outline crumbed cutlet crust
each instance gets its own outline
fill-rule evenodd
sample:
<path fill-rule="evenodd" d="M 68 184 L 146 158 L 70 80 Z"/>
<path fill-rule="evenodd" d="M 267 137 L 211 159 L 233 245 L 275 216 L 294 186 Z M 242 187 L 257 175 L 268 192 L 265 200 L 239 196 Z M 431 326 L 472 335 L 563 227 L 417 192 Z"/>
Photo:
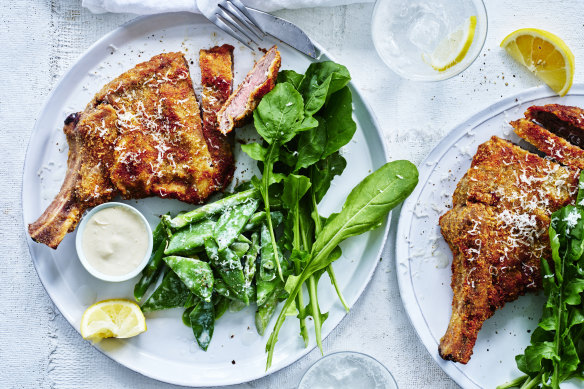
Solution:
<path fill-rule="evenodd" d="M 211 194 L 227 185 L 232 177 L 233 161 L 230 149 L 222 143 L 203 130 L 200 110 L 190 76 L 188 65 L 182 53 L 164 53 L 138 65 L 105 85 L 81 113 L 72 115 L 66 120 L 64 129 L 69 145 L 68 170 L 59 194 L 37 221 L 29 225 L 29 233 L 33 240 L 56 248 L 67 233 L 75 228 L 83 212 L 89 207 L 106 202 L 118 193 L 127 198 L 140 198 L 154 196 L 177 199 L 190 203 L 203 203 Z M 222 68 L 227 67 L 231 76 L 231 58 L 224 56 L 225 64 L 216 63 Z M 210 151 L 210 143 L 222 146 Z"/>
<path fill-rule="evenodd" d="M 458 185 L 453 196 L 453 208 L 440 218 L 441 231 L 453 254 L 451 285 L 454 293 L 451 319 L 447 330 L 440 342 L 439 353 L 443 359 L 464 363 L 469 361 L 480 329 L 485 321 L 507 302 L 515 300 L 519 296 L 539 288 L 541 284 L 540 267 L 540 257 L 548 258 L 550 253 L 548 231 L 551 213 L 572 202 L 577 189 L 578 171 L 530 153 L 509 142 L 493 136 L 489 141 L 479 146 L 470 168 Z"/>
<path fill-rule="evenodd" d="M 231 181 L 235 168 L 231 145 L 233 136 L 227 136 L 221 133 L 218 128 L 217 113 L 225 103 L 232 91 L 233 75 L 233 46 L 225 44 L 206 50 L 200 50 L 199 61 L 201 72 L 202 97 L 201 102 L 203 117 L 203 132 L 210 152 L 215 163 L 216 168 L 219 173 L 215 176 L 214 185 L 219 188 L 223 188 Z"/>

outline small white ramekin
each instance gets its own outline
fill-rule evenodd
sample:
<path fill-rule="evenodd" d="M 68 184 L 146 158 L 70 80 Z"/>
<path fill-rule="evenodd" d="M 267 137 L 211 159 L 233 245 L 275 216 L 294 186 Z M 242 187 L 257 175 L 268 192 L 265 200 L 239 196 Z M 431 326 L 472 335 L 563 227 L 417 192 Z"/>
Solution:
<path fill-rule="evenodd" d="M 148 263 L 152 252 L 153 244 L 153 237 L 150 225 L 142 213 L 135 208 L 127 204 L 118 202 L 109 202 L 96 206 L 84 215 L 77 229 L 76 242 L 76 250 L 80 261 L 86 270 L 93 276 L 101 280 L 109 282 L 122 282 L 133 278 L 139 274 L 144 269 Z M 113 276 L 111 275 L 104 274 L 95 269 L 88 261 L 83 251 L 83 233 L 88 220 L 95 214 L 101 210 L 109 207 L 122 207 L 127 209 L 133 213 L 138 215 L 144 226 L 148 235 L 148 248 L 143 259 L 138 267 L 126 274 Z"/>

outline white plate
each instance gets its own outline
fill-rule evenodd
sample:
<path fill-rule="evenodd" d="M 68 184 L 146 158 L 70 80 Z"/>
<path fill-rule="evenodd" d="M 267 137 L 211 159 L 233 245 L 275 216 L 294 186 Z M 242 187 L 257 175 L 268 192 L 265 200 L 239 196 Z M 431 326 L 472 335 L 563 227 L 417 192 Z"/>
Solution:
<path fill-rule="evenodd" d="M 500 101 L 474 115 L 452 130 L 432 151 L 419 168 L 420 178 L 418 186 L 402 207 L 396 241 L 396 264 L 401 297 L 410 319 L 421 340 L 439 366 L 463 388 L 493 388 L 521 375 L 516 366 L 515 355 L 523 353 L 539 320 L 544 296 L 528 295 L 508 304 L 485 323 L 479 334 L 470 363 L 466 365 L 445 361 L 438 355 L 438 345 L 447 328 L 451 314 L 452 292 L 450 285 L 452 255 L 440 232 L 438 220 L 452 202 L 452 195 L 457 184 L 469 167 L 478 145 L 486 141 L 493 135 L 518 143 L 521 139 L 513 133 L 509 121 L 523 117 L 523 113 L 529 106 L 556 103 L 568 105 L 584 106 L 584 85 L 572 86 L 569 97 L 558 98 L 546 87 L 534 88 Z M 561 388 L 577 388 L 576 384 L 568 383 Z"/>
<path fill-rule="evenodd" d="M 189 61 L 193 60 L 191 71 L 195 86 L 200 79 L 198 64 L 198 50 L 227 42 L 235 46 L 235 83 L 241 82 L 257 55 L 221 32 L 199 15 L 180 13 L 140 18 L 123 26 L 101 39 L 84 54 L 63 77 L 48 99 L 37 120 L 26 156 L 23 181 L 23 212 L 25 224 L 33 222 L 44 210 L 59 190 L 66 169 L 67 146 L 62 130 L 63 121 L 69 113 L 82 110 L 101 86 L 124 71 L 160 52 L 184 51 Z M 292 363 L 310 351 L 315 346 L 314 335 L 308 348 L 304 348 L 298 333 L 298 322 L 294 319 L 287 320 L 280 334 L 272 367 L 266 374 L 264 349 L 270 330 L 261 338 L 255 331 L 253 308 L 234 313 L 229 311 L 217 323 L 213 339 L 207 352 L 200 351 L 190 329 L 182 324 L 180 309 L 150 314 L 147 321 L 148 332 L 130 340 L 107 340 L 96 346 L 105 354 L 131 369 L 153 378 L 170 383 L 194 386 L 228 385 L 260 378 Z M 93 302 L 107 298 L 122 297 L 132 298 L 133 287 L 137 279 L 118 284 L 110 284 L 95 279 L 84 270 L 75 253 L 75 231 L 67 236 L 56 251 L 28 239 L 30 252 L 41 281 L 57 307 L 72 326 L 78 329 L 82 313 Z M 358 128 L 353 141 L 343 150 L 349 165 L 343 175 L 335 180 L 329 194 L 322 202 L 321 213 L 327 215 L 340 209 L 351 188 L 372 171 L 386 162 L 384 143 L 373 115 L 352 85 L 355 118 Z M 343 245 L 343 257 L 335 263 L 338 280 L 349 304 L 354 304 L 368 283 L 377 264 L 389 226 L 388 218 L 383 227 L 373 232 L 350 240 Z M 319 298 L 322 310 L 331 313 L 323 328 L 323 335 L 327 336 L 346 315 L 326 276 L 320 281 Z M 157 214 L 194 208 L 178 201 L 151 198 L 138 201 L 128 201 L 143 212 L 152 225 L 158 222 Z M 279 45 L 282 56 L 282 68 L 304 72 L 312 60 L 284 45 Z M 241 178 L 243 167 L 248 170 L 248 175 L 255 170 L 255 163 L 236 149 L 237 167 L 236 177 Z M 238 131 L 238 136 L 247 139 L 254 131 Z M 274 43 L 267 40 L 266 47 Z"/>

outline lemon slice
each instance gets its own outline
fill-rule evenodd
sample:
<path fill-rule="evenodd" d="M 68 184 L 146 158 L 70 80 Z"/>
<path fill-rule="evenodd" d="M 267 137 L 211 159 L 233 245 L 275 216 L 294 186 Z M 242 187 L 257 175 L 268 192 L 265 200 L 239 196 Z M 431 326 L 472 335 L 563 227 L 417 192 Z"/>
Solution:
<path fill-rule="evenodd" d="M 455 31 L 451 33 L 439 43 L 433 52 L 423 59 L 428 63 L 437 71 L 444 71 L 461 62 L 467 54 L 473 42 L 477 23 L 477 16 L 471 16 L 466 22 Z"/>
<path fill-rule="evenodd" d="M 146 325 L 145 318 L 140 308 L 135 302 L 124 299 L 113 299 L 101 301 L 92 305 L 84 312 L 81 321 L 80 329 L 82 338 L 97 342 L 104 338 L 114 337 L 119 338 L 127 338 L 135 336 L 146 331 Z"/>
<path fill-rule="evenodd" d="M 572 85 L 574 70 L 574 57 L 570 49 L 560 38 L 553 34 L 543 30 L 531 28 L 525 28 L 513 32 L 503 39 L 500 45 L 519 63 L 525 66 L 544 82 L 553 90 L 563 97 L 566 94 Z"/>

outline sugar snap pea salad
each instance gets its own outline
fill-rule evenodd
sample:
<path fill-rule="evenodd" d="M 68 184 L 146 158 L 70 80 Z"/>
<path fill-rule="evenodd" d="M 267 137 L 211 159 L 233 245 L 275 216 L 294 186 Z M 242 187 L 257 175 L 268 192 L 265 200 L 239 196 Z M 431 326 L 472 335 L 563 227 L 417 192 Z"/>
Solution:
<path fill-rule="evenodd" d="M 257 162 L 262 175 L 240 186 L 234 193 L 214 202 L 176 216 L 164 215 L 154 232 L 154 249 L 149 263 L 135 287 L 134 293 L 144 312 L 180 307 L 184 308 L 183 322 L 191 327 L 198 345 L 206 351 L 212 338 L 215 322 L 227 311 L 255 305 L 255 321 L 257 332 L 263 336 L 278 309 L 278 304 L 283 301 L 266 347 L 268 369 L 271 365 L 280 328 L 287 317 L 294 316 L 299 320 L 300 334 L 306 347 L 310 339 L 306 322 L 309 317 L 313 320 L 316 341 L 322 353 L 321 328 L 328 315 L 320 310 L 316 288 L 322 275 L 327 273 L 342 305 L 349 311 L 331 264 L 341 256 L 340 243 L 346 239 L 374 229 L 382 225 L 389 212 L 412 192 L 418 181 L 418 171 L 412 163 L 403 160 L 387 163 L 368 176 L 351 191 L 340 211 L 325 218 L 319 215 L 317 207 L 329 189 L 335 176 L 342 174 L 347 162 L 339 150 L 352 139 L 357 127 L 352 118 L 352 96 L 348 84 L 351 76 L 344 66 L 328 61 L 311 64 L 304 75 L 290 70 L 280 72 L 277 85 L 263 98 L 253 114 L 254 124 L 263 142 L 244 144 L 241 149 Z M 145 299 L 146 291 L 157 284 L 155 290 Z"/>

